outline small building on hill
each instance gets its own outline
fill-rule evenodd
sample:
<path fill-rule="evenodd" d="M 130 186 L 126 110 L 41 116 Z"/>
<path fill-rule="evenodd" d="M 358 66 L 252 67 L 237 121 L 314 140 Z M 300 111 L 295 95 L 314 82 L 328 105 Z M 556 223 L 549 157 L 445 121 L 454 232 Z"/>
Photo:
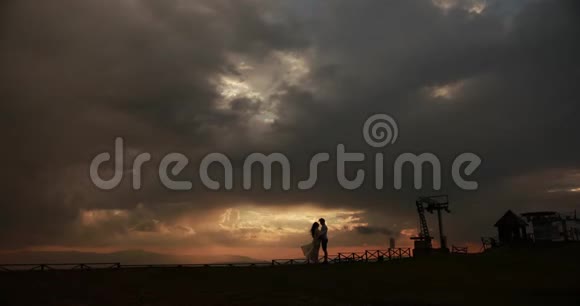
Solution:
<path fill-rule="evenodd" d="M 500 243 L 505 245 L 510 244 L 526 241 L 527 239 L 527 223 L 519 216 L 514 213 L 510 210 L 509 210 L 495 223 L 495 227 L 497 227 L 498 233 L 498 238 Z"/>
<path fill-rule="evenodd" d="M 522 216 L 526 218 L 532 225 L 534 238 L 535 242 L 550 242 L 562 240 L 568 240 L 565 220 L 557 212 L 549 211 L 540 211 L 534 212 L 523 213 Z"/>

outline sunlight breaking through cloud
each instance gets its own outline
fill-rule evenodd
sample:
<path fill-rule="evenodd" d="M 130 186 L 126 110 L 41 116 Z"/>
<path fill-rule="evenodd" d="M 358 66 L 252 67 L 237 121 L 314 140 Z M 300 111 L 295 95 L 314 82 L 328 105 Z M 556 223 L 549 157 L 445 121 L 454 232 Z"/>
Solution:
<path fill-rule="evenodd" d="M 262 207 L 242 206 L 243 207 L 229 208 L 220 216 L 219 225 L 221 229 L 241 238 L 249 240 L 250 239 L 266 241 L 276 241 L 286 236 L 295 234 L 306 235 L 312 223 L 323 217 L 327 220 L 329 227 L 332 231 L 352 231 L 359 227 L 368 225 L 368 223 L 364 222 L 361 215 L 365 212 L 361 210 L 355 211 L 335 209 L 317 209 L 310 206 L 298 206 L 281 209 L 266 208 Z"/>
<path fill-rule="evenodd" d="M 427 90 L 429 94 L 432 98 L 436 98 L 448 100 L 452 99 L 460 92 L 464 85 L 464 81 L 458 81 L 456 82 L 450 83 L 442 85 L 428 87 Z"/>
<path fill-rule="evenodd" d="M 447 12 L 453 9 L 459 8 L 464 10 L 470 13 L 477 14 L 482 14 L 487 7 L 487 0 L 432 0 L 433 5 L 439 8 L 445 12 Z"/>
<path fill-rule="evenodd" d="M 230 55 L 230 59 L 233 63 L 233 72 L 221 75 L 217 81 L 216 86 L 221 97 L 216 103 L 216 108 L 222 110 L 232 110 L 234 101 L 242 99 L 248 101 L 254 108 L 253 118 L 262 123 L 271 124 L 279 117 L 277 113 L 278 102 L 275 96 L 285 92 L 288 86 L 302 86 L 310 72 L 310 68 L 305 56 L 292 52 L 275 51 L 268 56 L 262 59 L 251 58 L 240 55 Z"/>

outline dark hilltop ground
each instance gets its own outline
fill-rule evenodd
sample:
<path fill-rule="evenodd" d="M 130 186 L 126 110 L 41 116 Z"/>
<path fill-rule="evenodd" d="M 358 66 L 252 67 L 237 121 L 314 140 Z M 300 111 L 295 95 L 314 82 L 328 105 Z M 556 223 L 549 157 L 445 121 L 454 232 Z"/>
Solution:
<path fill-rule="evenodd" d="M 0 273 L 0 305 L 57 305 L 61 306 L 94 305 L 271 305 L 490 305 L 580 305 L 580 245 L 567 245 L 548 249 L 498 249 L 485 254 L 445 256 L 399 260 L 390 262 L 323 265 L 231 268 L 132 269 L 79 271 L 13 272 Z"/>

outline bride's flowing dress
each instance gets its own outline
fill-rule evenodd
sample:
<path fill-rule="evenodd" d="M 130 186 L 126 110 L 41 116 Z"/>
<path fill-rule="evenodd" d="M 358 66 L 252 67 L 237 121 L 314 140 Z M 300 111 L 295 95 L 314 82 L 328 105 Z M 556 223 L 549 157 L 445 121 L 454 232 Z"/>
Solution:
<path fill-rule="evenodd" d="M 312 242 L 301 247 L 302 251 L 308 262 L 317 263 L 319 258 L 320 241 L 319 237 L 321 233 L 321 231 L 317 229 L 315 232 Z"/>

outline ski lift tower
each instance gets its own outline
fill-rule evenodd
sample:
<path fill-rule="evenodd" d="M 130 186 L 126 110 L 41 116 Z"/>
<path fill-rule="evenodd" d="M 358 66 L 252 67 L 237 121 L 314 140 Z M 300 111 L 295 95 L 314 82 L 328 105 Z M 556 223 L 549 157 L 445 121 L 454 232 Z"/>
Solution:
<path fill-rule="evenodd" d="M 441 210 L 443 210 L 449 213 L 448 204 L 448 195 L 440 195 L 442 196 L 420 197 L 416 200 L 416 204 L 419 217 L 420 228 L 418 236 L 412 237 L 410 238 L 415 241 L 414 243 L 414 254 L 419 255 L 429 254 L 432 249 L 432 240 L 433 238 L 430 234 L 425 215 L 425 210 L 430 213 L 437 211 L 438 217 L 440 241 L 442 251 L 446 252 L 448 251 L 446 238 L 443 232 L 443 228 Z"/>
<path fill-rule="evenodd" d="M 440 247 L 442 251 L 448 251 L 447 242 L 447 238 L 444 234 L 443 229 L 442 214 L 442 210 L 450 214 L 449 206 L 448 197 L 447 195 L 442 195 L 440 196 L 424 197 L 420 197 L 419 200 L 424 202 L 428 204 L 426 209 L 429 213 L 433 213 L 433 211 L 437 211 L 439 229 Z"/>

